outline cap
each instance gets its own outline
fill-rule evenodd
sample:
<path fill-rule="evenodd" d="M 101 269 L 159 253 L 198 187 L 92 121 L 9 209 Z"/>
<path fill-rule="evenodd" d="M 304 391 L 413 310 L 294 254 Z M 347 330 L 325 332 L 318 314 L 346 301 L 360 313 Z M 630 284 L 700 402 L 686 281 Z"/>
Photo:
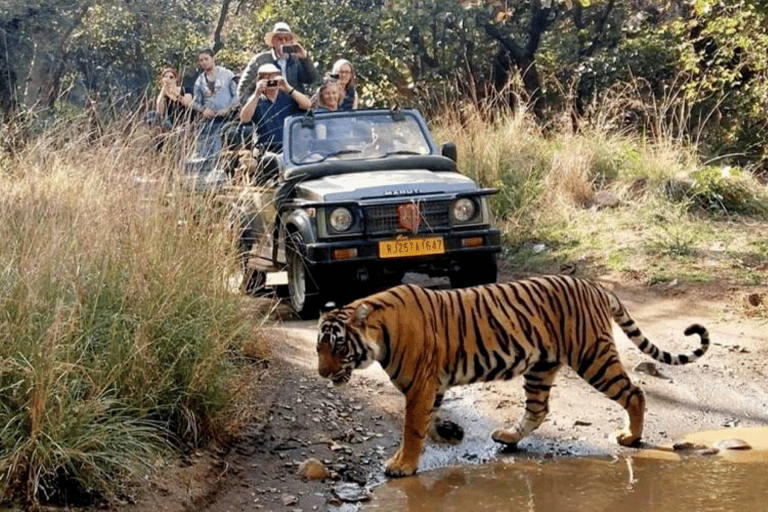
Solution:
<path fill-rule="evenodd" d="M 257 73 L 258 75 L 272 73 L 281 73 L 281 71 L 278 67 L 271 63 L 265 63 L 267 64 L 263 64 L 258 68 Z"/>

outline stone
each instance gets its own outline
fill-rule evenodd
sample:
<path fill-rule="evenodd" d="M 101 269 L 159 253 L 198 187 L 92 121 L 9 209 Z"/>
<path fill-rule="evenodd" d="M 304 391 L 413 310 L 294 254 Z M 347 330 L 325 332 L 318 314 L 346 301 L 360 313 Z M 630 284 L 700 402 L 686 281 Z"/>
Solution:
<path fill-rule="evenodd" d="M 331 475 L 322 462 L 314 458 L 309 458 L 300 464 L 297 473 L 303 478 L 310 480 L 321 480 L 329 477 Z"/>
<path fill-rule="evenodd" d="M 727 439 L 720 440 L 715 443 L 714 442 L 714 446 L 721 450 L 749 450 L 753 447 L 746 442 L 740 439 L 734 438 L 729 438 Z"/>
<path fill-rule="evenodd" d="M 656 364 L 652 362 L 645 361 L 638 364 L 634 369 L 635 371 L 647 374 L 654 377 L 662 377 L 662 375 L 658 368 Z"/>
<path fill-rule="evenodd" d="M 596 193 L 594 197 L 594 204 L 598 209 L 605 208 L 615 208 L 620 205 L 620 201 L 618 197 L 612 192 L 605 190 L 601 190 Z"/>
<path fill-rule="evenodd" d="M 337 485 L 332 489 L 336 497 L 345 502 L 357 502 L 370 500 L 370 494 L 366 489 L 355 483 L 345 482 Z"/>

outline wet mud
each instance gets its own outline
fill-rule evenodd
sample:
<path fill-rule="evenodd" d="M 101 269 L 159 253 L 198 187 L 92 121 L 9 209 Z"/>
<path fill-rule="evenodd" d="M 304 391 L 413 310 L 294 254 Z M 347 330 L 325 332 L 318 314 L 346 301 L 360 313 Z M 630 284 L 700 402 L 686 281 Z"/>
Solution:
<path fill-rule="evenodd" d="M 700 512 L 719 511 L 764 512 L 768 495 L 768 451 L 751 449 L 726 451 L 727 456 L 676 456 L 675 460 L 652 456 L 649 450 L 638 455 L 608 459 L 592 458 L 565 458 L 541 460 L 510 458 L 482 465 L 447 468 L 426 472 L 410 478 L 387 481 L 374 490 L 370 501 L 358 505 L 360 511 L 484 511 L 567 512 L 612 511 L 655 512 L 681 509 Z M 738 451 L 738 457 L 730 458 Z"/>

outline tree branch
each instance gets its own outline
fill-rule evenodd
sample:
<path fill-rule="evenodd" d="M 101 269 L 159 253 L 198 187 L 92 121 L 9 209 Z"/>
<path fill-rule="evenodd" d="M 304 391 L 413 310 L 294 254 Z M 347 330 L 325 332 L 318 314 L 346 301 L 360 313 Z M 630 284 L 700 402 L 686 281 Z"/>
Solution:
<path fill-rule="evenodd" d="M 214 34 L 213 43 L 213 49 L 214 53 L 218 52 L 224 45 L 221 39 L 221 34 L 228 12 L 231 0 L 223 0 L 217 25 Z"/>

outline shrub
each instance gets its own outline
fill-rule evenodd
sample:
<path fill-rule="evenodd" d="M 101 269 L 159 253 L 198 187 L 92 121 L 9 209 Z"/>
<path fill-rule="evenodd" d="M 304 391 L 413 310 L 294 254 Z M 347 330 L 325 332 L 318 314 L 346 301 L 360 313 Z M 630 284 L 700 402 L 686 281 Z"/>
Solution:
<path fill-rule="evenodd" d="M 233 245 L 225 222 L 211 205 L 174 187 L 166 166 L 132 145 L 133 133 L 126 138 L 114 133 L 95 142 L 84 140 L 57 140 L 50 131 L 12 159 L 12 170 L 0 178 L 0 321 L 0 496 L 67 502 L 92 494 L 102 495 L 119 484 L 120 478 L 149 468 L 173 445 L 196 445 L 218 435 L 231 395 L 227 386 L 234 373 L 233 356 L 238 354 L 250 324 L 238 297 L 226 287 L 235 260 Z"/>

